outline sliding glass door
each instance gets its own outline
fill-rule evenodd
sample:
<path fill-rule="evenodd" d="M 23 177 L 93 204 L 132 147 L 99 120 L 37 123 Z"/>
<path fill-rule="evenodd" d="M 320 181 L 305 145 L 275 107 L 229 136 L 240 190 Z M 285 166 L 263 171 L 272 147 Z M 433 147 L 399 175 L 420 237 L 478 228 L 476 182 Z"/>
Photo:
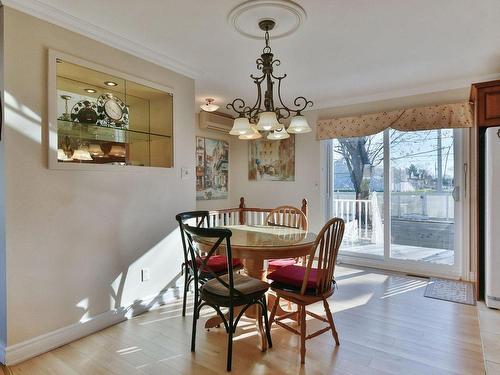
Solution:
<path fill-rule="evenodd" d="M 333 179 L 332 184 L 333 190 L 331 194 L 330 211 L 332 217 L 340 217 L 345 220 L 346 226 L 342 248 L 342 252 L 354 256 L 363 256 L 382 260 L 384 256 L 384 222 L 383 218 L 384 206 L 384 137 L 383 132 L 369 137 L 347 138 L 332 141 L 332 172 Z"/>
<path fill-rule="evenodd" d="M 328 213 L 330 217 L 342 217 L 346 223 L 345 237 L 340 251 L 341 259 L 354 263 L 424 274 L 447 275 L 457 275 L 461 274 L 462 232 L 461 221 L 462 205 L 465 200 L 461 198 L 459 182 L 463 181 L 462 170 L 463 162 L 461 153 L 462 131 L 448 129 L 411 132 L 402 132 L 390 129 L 381 133 L 363 137 L 331 140 L 328 150 L 329 179 L 328 190 Z"/>

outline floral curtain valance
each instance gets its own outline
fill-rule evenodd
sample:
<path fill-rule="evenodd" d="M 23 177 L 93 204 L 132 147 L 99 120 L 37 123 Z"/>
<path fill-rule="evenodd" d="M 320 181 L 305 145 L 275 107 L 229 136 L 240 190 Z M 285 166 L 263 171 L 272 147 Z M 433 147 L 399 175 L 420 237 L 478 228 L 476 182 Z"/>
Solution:
<path fill-rule="evenodd" d="M 468 103 L 457 103 L 453 104 L 439 105 L 369 114 L 351 117 L 336 118 L 317 121 L 317 140 L 328 139 L 365 136 L 375 134 L 389 128 L 405 131 L 410 131 L 452 128 L 465 128 L 472 127 L 473 123 L 473 112 L 472 105 Z"/>

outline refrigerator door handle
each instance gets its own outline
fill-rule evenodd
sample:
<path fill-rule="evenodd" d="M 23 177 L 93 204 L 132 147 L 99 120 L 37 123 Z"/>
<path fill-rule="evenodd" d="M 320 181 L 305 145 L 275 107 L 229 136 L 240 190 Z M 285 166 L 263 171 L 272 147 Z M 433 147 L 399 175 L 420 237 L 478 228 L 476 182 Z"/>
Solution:
<path fill-rule="evenodd" d="M 466 163 L 465 162 L 463 166 L 464 180 L 464 198 L 467 198 L 467 189 L 468 183 L 467 185 L 468 179 L 468 175 L 467 177 L 468 171 L 468 164 Z"/>

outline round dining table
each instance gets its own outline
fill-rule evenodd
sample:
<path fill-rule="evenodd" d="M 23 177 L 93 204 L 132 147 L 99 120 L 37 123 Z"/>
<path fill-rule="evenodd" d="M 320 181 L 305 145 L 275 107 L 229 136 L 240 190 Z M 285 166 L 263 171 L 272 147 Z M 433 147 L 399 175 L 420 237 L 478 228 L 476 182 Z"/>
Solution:
<path fill-rule="evenodd" d="M 309 255 L 316 240 L 317 234 L 299 229 L 281 226 L 255 225 L 229 225 L 223 227 L 231 230 L 232 234 L 230 241 L 233 258 L 239 258 L 243 263 L 246 274 L 251 277 L 266 281 L 266 272 L 265 261 L 271 259 L 294 258 Z M 262 320 L 256 309 L 248 309 L 245 315 L 251 318 L 256 318 L 259 341 L 261 350 L 267 350 L 267 342 Z M 208 249 L 216 242 L 217 238 L 197 238 L 196 241 L 203 247 Z M 207 320 L 205 328 L 217 327 L 223 322 L 218 315 Z M 273 294 L 268 294 L 268 309 L 272 308 L 274 298 Z M 220 244 L 219 250 L 220 255 L 225 253 L 225 245 Z M 279 316 L 288 312 L 280 309 L 275 314 Z"/>

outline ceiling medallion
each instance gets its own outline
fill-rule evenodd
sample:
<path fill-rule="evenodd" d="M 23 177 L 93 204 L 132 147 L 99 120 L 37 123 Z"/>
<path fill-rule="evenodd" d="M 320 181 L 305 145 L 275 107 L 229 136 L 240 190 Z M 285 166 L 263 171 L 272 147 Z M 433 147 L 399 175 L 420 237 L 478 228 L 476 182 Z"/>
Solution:
<path fill-rule="evenodd" d="M 251 0 L 243 3 L 234 8 L 228 15 L 228 23 L 234 27 L 236 31 L 245 36 L 254 39 L 262 39 L 262 34 L 261 30 L 258 26 L 259 21 L 263 19 L 262 15 L 266 15 L 265 19 L 269 19 L 275 21 L 273 34 L 273 38 L 277 39 L 291 34 L 299 28 L 305 20 L 307 16 L 305 11 L 301 6 L 290 0 Z"/>
<path fill-rule="evenodd" d="M 302 113 L 307 107 L 312 107 L 313 102 L 302 96 L 295 98 L 294 103 L 295 109 L 288 108 L 283 102 L 281 92 L 281 82 L 287 75 L 278 76 L 273 73 L 274 67 L 281 64 L 280 60 L 274 58 L 269 42 L 269 31 L 273 30 L 275 23 L 273 19 L 263 19 L 257 24 L 264 33 L 265 46 L 260 57 L 256 60 L 257 68 L 263 73 L 259 76 L 249 75 L 257 87 L 257 98 L 255 104 L 251 107 L 246 105 L 242 98 L 234 99 L 232 103 L 227 104 L 226 108 L 234 110 L 239 116 L 235 119 L 234 124 L 229 134 L 238 135 L 240 139 L 256 139 L 262 137 L 260 131 L 269 132 L 266 139 L 275 140 L 288 138 L 290 133 L 306 133 L 312 131 Z M 287 119 L 293 115 L 288 129 L 279 121 Z M 274 98 L 274 86 L 277 82 L 276 104 Z M 264 82 L 265 88 L 261 87 Z"/>

